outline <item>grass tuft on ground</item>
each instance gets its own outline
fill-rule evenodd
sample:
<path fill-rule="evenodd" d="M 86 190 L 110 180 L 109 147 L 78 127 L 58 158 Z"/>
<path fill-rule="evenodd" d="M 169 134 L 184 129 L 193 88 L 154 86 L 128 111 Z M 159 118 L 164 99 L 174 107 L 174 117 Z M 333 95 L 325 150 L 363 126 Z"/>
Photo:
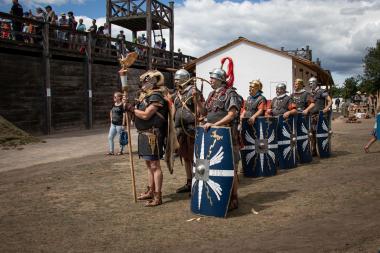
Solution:
<path fill-rule="evenodd" d="M 4 118 L 0 115 L 0 146 L 7 147 L 16 147 L 20 145 L 23 145 L 40 141 L 39 139 L 18 128 Z"/>

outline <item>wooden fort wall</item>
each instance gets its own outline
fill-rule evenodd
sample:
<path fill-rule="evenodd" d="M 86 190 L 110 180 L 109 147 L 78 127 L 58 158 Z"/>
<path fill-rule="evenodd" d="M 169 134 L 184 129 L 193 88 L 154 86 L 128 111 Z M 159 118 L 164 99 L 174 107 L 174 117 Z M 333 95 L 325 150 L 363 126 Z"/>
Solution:
<path fill-rule="evenodd" d="M 113 101 L 113 93 L 122 89 L 118 73 L 119 67 L 117 63 L 95 62 L 91 64 L 91 93 L 88 89 L 88 69 L 86 61 L 79 59 L 60 59 L 52 57 L 50 61 L 51 103 L 51 133 L 67 130 L 76 130 L 102 126 L 109 124 L 109 114 Z M 45 64 L 42 59 L 41 55 L 28 55 L 0 52 L 0 115 L 22 129 L 32 133 L 46 133 L 48 116 L 46 108 L 46 90 L 44 81 L 45 75 Z M 131 94 L 130 99 L 134 97 L 138 88 L 139 76 L 146 71 L 143 69 L 131 68 L 128 73 Z M 170 77 L 170 73 L 164 73 L 166 77 Z M 88 118 L 93 119 L 90 126 Z M 92 98 L 88 99 L 90 94 Z"/>

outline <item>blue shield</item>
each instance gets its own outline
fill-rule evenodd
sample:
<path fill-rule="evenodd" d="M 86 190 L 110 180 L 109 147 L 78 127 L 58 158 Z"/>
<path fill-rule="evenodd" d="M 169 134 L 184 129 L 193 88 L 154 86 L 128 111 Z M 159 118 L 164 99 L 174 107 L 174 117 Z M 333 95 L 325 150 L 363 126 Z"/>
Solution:
<path fill-rule="evenodd" d="M 246 177 L 258 177 L 262 176 L 261 170 L 254 170 L 254 163 L 256 160 L 256 151 L 255 153 L 256 147 L 255 145 L 256 141 L 256 134 L 254 128 L 248 124 L 248 120 L 247 118 L 243 118 L 242 122 L 241 139 L 243 144 L 243 148 L 240 151 L 242 163 L 243 172 Z"/>
<path fill-rule="evenodd" d="M 312 161 L 311 140 L 312 135 L 311 130 L 311 116 L 309 115 L 306 116 L 301 113 L 298 113 L 297 120 L 297 149 L 299 161 L 301 163 L 309 163 Z"/>
<path fill-rule="evenodd" d="M 316 132 L 316 144 L 317 150 L 319 157 L 323 158 L 327 158 L 330 157 L 331 153 L 331 138 L 332 134 L 331 127 L 331 111 L 328 112 L 324 114 L 322 111 L 320 111 L 318 117 Z"/>
<path fill-rule="evenodd" d="M 277 119 L 274 117 L 258 117 L 255 121 L 254 125 L 250 126 L 247 121 L 249 119 L 243 119 L 242 132 L 243 142 L 244 146 L 241 150 L 242 162 L 245 175 L 250 177 L 271 176 L 275 175 L 277 173 L 276 164 L 276 157 L 278 145 L 276 135 Z"/>
<path fill-rule="evenodd" d="M 278 117 L 277 135 L 278 145 L 278 153 L 279 169 L 289 169 L 293 168 L 297 166 L 297 153 L 296 149 L 297 145 L 297 141 L 296 136 L 297 136 L 296 125 L 296 118 L 293 116 L 289 116 L 286 120 L 282 115 Z"/>
<path fill-rule="evenodd" d="M 191 202 L 191 210 L 193 213 L 207 216 L 224 217 L 227 214 L 234 176 L 234 165 L 231 133 L 230 128 L 224 127 L 212 127 L 206 133 L 203 127 L 197 127 L 194 148 L 194 157 Z"/>

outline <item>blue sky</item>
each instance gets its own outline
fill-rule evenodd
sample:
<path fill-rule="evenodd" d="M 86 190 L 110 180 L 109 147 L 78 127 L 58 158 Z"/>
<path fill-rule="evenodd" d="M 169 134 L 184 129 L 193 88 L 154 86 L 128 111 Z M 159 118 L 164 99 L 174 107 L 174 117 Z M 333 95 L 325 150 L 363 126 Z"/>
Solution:
<path fill-rule="evenodd" d="M 87 16 L 93 18 L 98 18 L 106 16 L 106 0 L 84 0 L 80 1 L 76 0 L 66 1 L 60 1 L 63 2 L 68 2 L 65 4 L 54 4 L 55 0 L 45 1 L 27 1 L 19 0 L 19 4 L 23 5 L 24 11 L 28 11 L 30 8 L 34 11 L 35 2 L 37 2 L 37 6 L 45 7 L 46 5 L 50 4 L 58 15 L 63 12 L 73 11 L 75 15 L 82 16 Z M 11 0 L 0 0 L 0 10 L 3 12 L 8 12 L 11 7 Z M 184 1 L 175 1 L 175 5 L 181 5 Z M 166 4 L 170 1 L 164 0 L 160 1 Z M 243 0 L 235 0 L 231 2 L 243 2 Z M 260 2 L 260 0 L 250 1 L 253 2 Z M 31 5 L 30 2 L 34 2 Z M 216 2 L 221 2 L 220 0 Z M 84 3 L 77 3 L 82 2 Z"/>

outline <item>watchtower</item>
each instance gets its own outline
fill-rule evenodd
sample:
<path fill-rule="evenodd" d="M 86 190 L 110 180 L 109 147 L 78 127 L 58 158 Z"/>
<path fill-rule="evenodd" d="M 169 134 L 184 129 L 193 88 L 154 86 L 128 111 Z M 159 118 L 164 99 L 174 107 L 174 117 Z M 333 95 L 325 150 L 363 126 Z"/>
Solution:
<path fill-rule="evenodd" d="M 147 68 L 152 69 L 152 41 L 155 43 L 157 38 L 163 39 L 162 32 L 163 29 L 170 29 L 169 36 L 169 41 L 171 57 L 171 64 L 174 68 L 174 59 L 173 55 L 174 47 L 174 14 L 173 10 L 174 6 L 174 2 L 169 2 L 169 6 L 166 5 L 156 0 L 106 0 L 107 4 L 106 11 L 107 9 L 106 21 L 111 29 L 111 23 L 125 28 L 132 31 L 132 35 L 133 41 L 136 41 L 138 31 L 146 31 L 147 36 L 146 40 L 148 48 L 147 51 Z"/>

